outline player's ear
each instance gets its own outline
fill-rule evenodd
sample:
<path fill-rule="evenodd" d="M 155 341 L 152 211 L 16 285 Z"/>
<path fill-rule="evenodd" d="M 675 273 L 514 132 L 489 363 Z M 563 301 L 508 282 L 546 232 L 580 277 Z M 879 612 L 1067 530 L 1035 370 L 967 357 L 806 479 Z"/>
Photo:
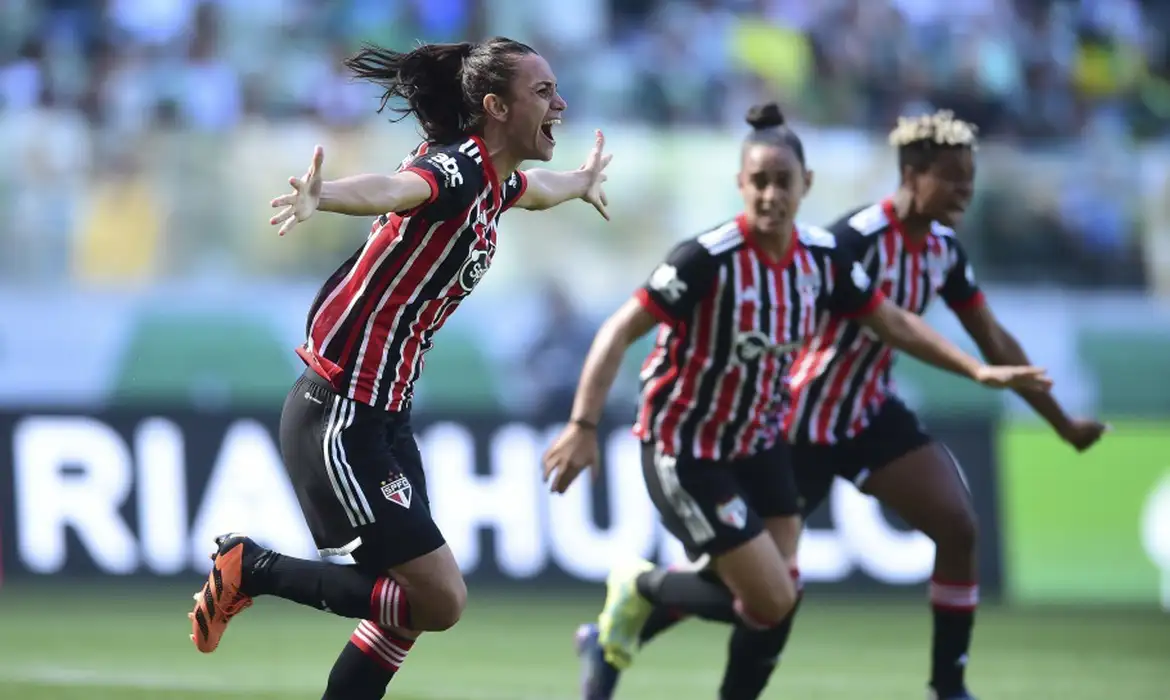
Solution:
<path fill-rule="evenodd" d="M 505 100 L 500 96 L 494 93 L 489 93 L 483 97 L 482 104 L 485 114 L 490 118 L 500 121 L 507 121 L 509 111 Z"/>
<path fill-rule="evenodd" d="M 806 195 L 811 191 L 815 178 L 815 172 L 810 169 L 805 169 L 804 174 L 804 191 Z"/>

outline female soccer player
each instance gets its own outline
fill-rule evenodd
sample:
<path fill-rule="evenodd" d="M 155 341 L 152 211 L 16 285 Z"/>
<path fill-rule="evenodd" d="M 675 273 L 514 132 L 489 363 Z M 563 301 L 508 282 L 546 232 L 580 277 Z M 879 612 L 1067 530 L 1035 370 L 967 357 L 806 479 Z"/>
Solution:
<path fill-rule="evenodd" d="M 427 138 L 393 175 L 363 175 L 325 182 L 322 175 L 323 150 L 318 146 L 305 177 L 289 179 L 294 191 L 271 202 L 283 210 L 270 220 L 284 234 L 318 210 L 378 217 L 364 245 L 327 280 L 310 309 L 306 343 L 297 351 L 308 367 L 286 398 L 281 418 L 280 443 L 285 465 L 321 555 L 352 554 L 355 566 L 294 559 L 263 548 L 241 534 L 219 536 L 213 568 L 191 614 L 193 639 L 200 652 L 214 651 L 231 618 L 266 593 L 361 621 L 332 669 L 324 698 L 354 700 L 381 698 L 420 631 L 449 629 L 460 618 L 467 592 L 456 561 L 430 514 L 421 458 L 409 425 L 412 388 L 436 332 L 484 275 L 495 253 L 497 219 L 508 208 L 544 209 L 580 197 L 605 216 L 604 170 L 609 161 L 600 133 L 583 167 L 573 172 L 518 171 L 523 160 L 550 160 L 554 149 L 553 130 L 566 106 L 549 65 L 530 46 L 498 37 L 482 43 L 426 44 L 406 53 L 367 47 L 346 63 L 355 74 L 385 88 L 382 109 L 392 97 L 405 100 L 402 115 L 415 115 Z"/>
<path fill-rule="evenodd" d="M 791 445 L 798 486 L 809 513 L 823 501 L 837 475 L 851 481 L 936 542 L 936 559 L 930 591 L 934 622 L 929 689 L 932 699 L 970 700 L 964 678 L 978 594 L 976 559 L 977 521 L 964 478 L 950 451 L 925 433 L 918 420 L 893 391 L 890 375 L 894 348 L 855 322 L 827 319 L 792 365 L 790 387 L 793 405 L 784 422 L 784 432 Z M 971 266 L 951 227 L 957 224 L 973 195 L 975 128 L 944 110 L 931 115 L 901 119 L 889 139 L 898 152 L 901 184 L 891 198 L 848 214 L 830 227 L 840 246 L 849 249 L 892 302 L 912 314 L 922 314 L 936 296 L 952 308 L 988 363 L 995 365 L 1028 364 L 1028 358 L 1014 337 L 997 321 L 978 286 Z M 1019 386 L 1021 396 L 1079 452 L 1095 444 L 1107 427 L 1098 421 L 1070 419 L 1050 392 Z"/>
<path fill-rule="evenodd" d="M 784 624 L 798 597 L 793 560 L 801 524 L 790 454 L 776 423 L 791 355 L 813 333 L 822 312 L 854 320 L 883 339 L 931 363 L 989 385 L 1044 388 L 1049 383 L 1042 370 L 1030 367 L 987 367 L 960 351 L 918 319 L 885 299 L 855 257 L 824 230 L 794 224 L 799 205 L 812 180 L 799 139 L 773 103 L 748 112 L 752 130 L 744 143 L 738 180 L 745 211 L 731 221 L 679 244 L 628 302 L 603 324 L 586 360 L 569 424 L 545 455 L 545 477 L 554 492 L 563 492 L 584 468 L 598 465 L 597 424 L 607 395 L 628 345 L 658 325 L 657 342 L 643 369 L 642 400 L 634 432 L 643 442 L 642 463 L 648 490 L 666 525 L 694 557 L 710 557 L 710 572 L 659 570 L 644 562 L 613 572 L 595 648 L 614 669 L 629 665 L 637 635 L 654 605 L 735 625 L 721 696 L 725 700 L 755 699 L 763 690 L 788 629 Z M 586 679 L 586 698 L 609 698 L 613 687 L 600 677 Z"/>

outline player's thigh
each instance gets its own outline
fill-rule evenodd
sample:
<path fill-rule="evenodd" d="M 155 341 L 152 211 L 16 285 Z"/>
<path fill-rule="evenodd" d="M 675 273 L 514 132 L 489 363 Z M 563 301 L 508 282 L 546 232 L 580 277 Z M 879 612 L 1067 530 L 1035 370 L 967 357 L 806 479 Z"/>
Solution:
<path fill-rule="evenodd" d="M 801 529 L 801 505 L 794 470 L 792 450 L 787 443 L 781 442 L 751 457 L 733 462 L 731 466 L 744 494 L 749 507 L 763 520 L 765 530 L 769 533 L 782 555 L 788 560 L 792 560 L 795 555 Z"/>
<path fill-rule="evenodd" d="M 420 629 L 446 629 L 458 620 L 465 606 L 467 593 L 466 586 L 457 562 L 431 514 L 422 457 L 407 420 L 386 422 L 383 442 L 389 449 L 383 469 L 387 474 L 378 480 L 376 497 L 381 524 L 367 529 L 361 546 L 353 555 L 364 566 L 390 572 L 407 594 L 415 624 Z"/>
<path fill-rule="evenodd" d="M 795 589 L 789 574 L 789 566 L 764 526 L 763 519 L 749 506 L 744 490 L 730 465 L 684 457 L 665 455 L 648 445 L 643 447 L 643 468 L 648 491 L 668 531 L 681 541 L 691 556 L 708 556 L 713 567 L 755 620 L 771 624 L 783 619 L 795 600 Z"/>
<path fill-rule="evenodd" d="M 898 401 L 888 407 L 874 424 L 858 438 L 858 447 L 874 455 L 873 466 L 855 476 L 854 481 L 862 491 L 874 497 L 897 514 L 911 526 L 938 540 L 942 538 L 974 542 L 976 526 L 974 509 L 966 482 L 959 465 L 947 448 L 928 437 L 913 414 Z"/>

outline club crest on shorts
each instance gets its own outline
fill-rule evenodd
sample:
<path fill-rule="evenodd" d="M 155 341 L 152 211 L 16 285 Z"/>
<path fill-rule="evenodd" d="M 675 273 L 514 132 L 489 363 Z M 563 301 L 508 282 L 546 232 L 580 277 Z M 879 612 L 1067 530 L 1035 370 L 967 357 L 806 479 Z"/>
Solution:
<path fill-rule="evenodd" d="M 742 529 L 746 526 L 747 512 L 747 508 L 746 504 L 741 497 L 736 496 L 718 505 L 715 510 L 717 516 L 720 521 L 733 528 L 738 529 Z"/>
<path fill-rule="evenodd" d="M 413 487 L 406 477 L 402 476 L 381 482 L 381 491 L 383 495 L 387 500 L 405 508 L 409 509 L 411 504 Z"/>

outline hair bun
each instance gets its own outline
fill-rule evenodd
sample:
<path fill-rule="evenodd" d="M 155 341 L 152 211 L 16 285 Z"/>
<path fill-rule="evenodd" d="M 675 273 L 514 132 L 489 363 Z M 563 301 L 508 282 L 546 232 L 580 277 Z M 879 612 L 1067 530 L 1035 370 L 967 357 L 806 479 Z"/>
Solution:
<path fill-rule="evenodd" d="M 748 111 L 746 115 L 746 122 L 753 128 L 758 130 L 771 128 L 781 126 L 785 124 L 785 118 L 779 106 L 774 102 L 752 106 Z"/>

